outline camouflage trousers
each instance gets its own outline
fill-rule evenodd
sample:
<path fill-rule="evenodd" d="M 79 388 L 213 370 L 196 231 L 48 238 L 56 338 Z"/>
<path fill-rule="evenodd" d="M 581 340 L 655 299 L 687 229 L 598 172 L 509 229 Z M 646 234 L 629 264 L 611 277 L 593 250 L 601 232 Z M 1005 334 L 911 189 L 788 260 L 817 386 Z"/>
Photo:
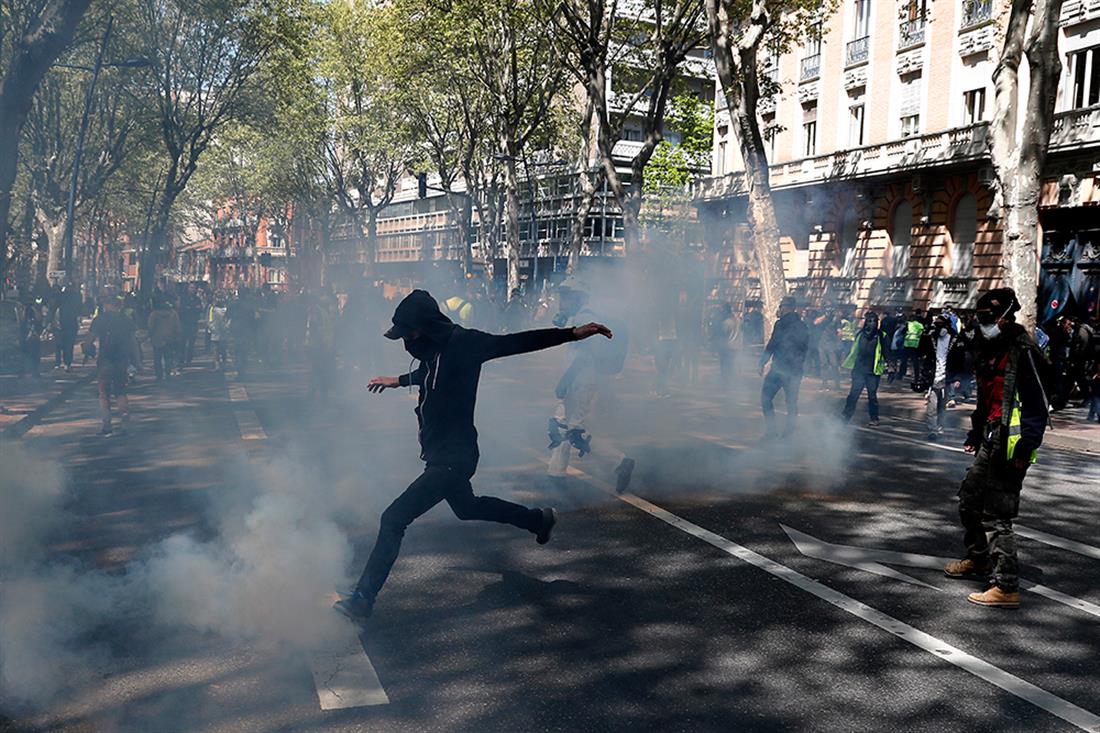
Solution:
<path fill-rule="evenodd" d="M 1004 445 L 995 435 L 992 439 L 984 440 L 959 489 L 959 511 L 968 558 L 980 564 L 992 564 L 994 584 L 1006 592 L 1016 592 L 1019 588 L 1017 545 L 1012 523 L 1018 514 L 1020 494 L 1026 469 L 1020 470 L 1004 458 Z"/>

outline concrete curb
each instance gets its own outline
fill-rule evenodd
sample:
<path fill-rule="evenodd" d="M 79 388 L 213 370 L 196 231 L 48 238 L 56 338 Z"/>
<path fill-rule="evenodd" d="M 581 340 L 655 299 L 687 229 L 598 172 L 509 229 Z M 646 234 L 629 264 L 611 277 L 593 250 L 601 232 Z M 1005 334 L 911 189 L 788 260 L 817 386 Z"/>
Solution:
<path fill-rule="evenodd" d="M 12 440 L 19 439 L 35 426 L 50 411 L 62 403 L 78 390 L 92 382 L 96 376 L 94 368 L 91 373 L 84 376 L 63 388 L 60 392 L 51 397 L 15 423 L 5 428 L 2 434 L 3 438 Z"/>

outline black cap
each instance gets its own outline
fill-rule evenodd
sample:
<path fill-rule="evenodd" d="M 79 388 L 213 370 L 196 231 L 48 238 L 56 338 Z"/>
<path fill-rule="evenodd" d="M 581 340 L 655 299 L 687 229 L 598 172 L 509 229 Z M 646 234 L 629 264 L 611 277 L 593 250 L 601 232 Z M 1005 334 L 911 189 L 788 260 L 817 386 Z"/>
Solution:
<path fill-rule="evenodd" d="M 426 291 L 417 289 L 409 293 L 396 307 L 392 320 L 392 326 L 383 334 L 387 338 L 393 340 L 409 337 L 416 330 L 429 332 L 429 336 L 440 327 L 453 327 L 453 323 L 440 311 L 438 304 L 432 296 Z"/>
<path fill-rule="evenodd" d="M 794 296 L 788 295 L 782 298 L 779 303 L 780 308 L 788 307 L 793 308 L 797 306 L 797 300 Z"/>
<path fill-rule="evenodd" d="M 975 308 L 979 311 L 988 311 L 999 317 L 1010 317 L 1020 310 L 1021 306 L 1013 289 L 1009 288 L 999 288 L 986 292 L 979 299 Z"/>

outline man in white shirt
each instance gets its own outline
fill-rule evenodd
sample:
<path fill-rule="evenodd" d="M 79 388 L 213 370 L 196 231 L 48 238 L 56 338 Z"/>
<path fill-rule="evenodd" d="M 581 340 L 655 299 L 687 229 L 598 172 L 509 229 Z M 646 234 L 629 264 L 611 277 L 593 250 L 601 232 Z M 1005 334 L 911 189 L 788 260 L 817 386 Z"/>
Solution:
<path fill-rule="evenodd" d="M 946 383 L 947 357 L 955 333 L 950 320 L 942 314 L 936 317 L 930 330 L 926 335 L 928 352 L 927 356 L 933 373 L 930 386 L 926 395 L 926 419 L 929 440 L 937 441 L 943 432 L 943 417 L 946 406 Z"/>

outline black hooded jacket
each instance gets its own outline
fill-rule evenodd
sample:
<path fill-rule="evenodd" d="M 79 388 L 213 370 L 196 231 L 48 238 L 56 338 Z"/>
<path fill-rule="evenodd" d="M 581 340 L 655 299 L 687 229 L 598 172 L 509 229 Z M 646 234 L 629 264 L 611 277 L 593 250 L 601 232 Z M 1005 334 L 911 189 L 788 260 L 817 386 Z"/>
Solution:
<path fill-rule="evenodd" d="M 479 456 L 474 416 L 478 383 L 482 364 L 493 359 L 536 351 L 576 340 L 571 329 L 542 329 L 503 335 L 495 335 L 459 326 L 441 312 L 436 302 L 426 291 L 415 290 L 400 303 L 393 317 L 394 325 L 409 329 L 415 329 L 432 341 L 437 350 L 433 356 L 419 363 L 416 369 L 400 377 L 400 386 L 419 385 L 418 405 L 415 411 L 418 419 L 421 458 L 429 464 L 452 466 L 472 472 L 476 467 Z"/>

